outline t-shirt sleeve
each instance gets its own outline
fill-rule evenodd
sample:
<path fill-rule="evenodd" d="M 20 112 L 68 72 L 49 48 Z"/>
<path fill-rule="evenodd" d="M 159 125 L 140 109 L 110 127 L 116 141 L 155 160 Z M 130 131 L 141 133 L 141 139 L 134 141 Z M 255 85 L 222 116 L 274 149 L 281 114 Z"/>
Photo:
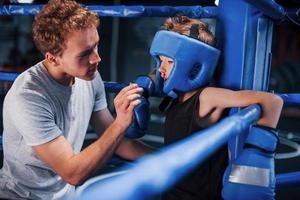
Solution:
<path fill-rule="evenodd" d="M 98 72 L 94 80 L 93 81 L 93 86 L 95 94 L 95 101 L 93 109 L 93 113 L 94 112 L 105 109 L 107 107 L 107 103 L 105 91 L 104 84 L 101 77 L 99 73 Z"/>
<path fill-rule="evenodd" d="M 11 105 L 9 109 L 9 115 L 13 116 L 12 120 L 18 132 L 22 135 L 24 139 L 26 144 L 31 146 L 43 144 L 49 142 L 57 137 L 63 133 L 55 123 L 55 116 L 47 99 L 38 93 L 31 90 L 24 89 L 21 93 L 18 94 L 14 102 L 11 102 Z"/>

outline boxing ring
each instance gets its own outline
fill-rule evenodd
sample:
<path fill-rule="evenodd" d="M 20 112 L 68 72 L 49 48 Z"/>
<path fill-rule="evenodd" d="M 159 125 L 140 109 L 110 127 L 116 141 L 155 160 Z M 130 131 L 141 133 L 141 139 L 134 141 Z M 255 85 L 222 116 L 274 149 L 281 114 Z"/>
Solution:
<path fill-rule="evenodd" d="M 184 6 L 175 7 L 167 6 L 86 6 L 91 10 L 95 12 L 100 16 L 119 17 L 162 17 L 173 16 L 179 13 L 196 18 L 210 18 L 217 19 L 216 34 L 220 44 L 219 48 L 222 52 L 221 62 L 222 66 L 222 74 L 218 82 L 219 86 L 232 89 L 246 89 L 267 91 L 268 87 L 272 54 L 271 50 L 274 21 L 289 19 L 295 12 L 291 10 L 286 10 L 271 0 L 220 0 L 218 7 Z M 224 144 L 228 142 L 232 158 L 236 158 L 240 152 L 249 128 L 259 118 L 261 110 L 259 106 L 253 105 L 242 110 L 238 109 L 233 109 L 230 116 L 222 120 L 217 124 L 211 127 L 177 143 L 161 149 L 157 152 L 142 158 L 132 165 L 125 165 L 119 173 L 101 178 L 97 178 L 89 181 L 77 190 L 76 199 L 97 199 L 100 195 L 102 199 L 110 200 L 121 199 L 140 199 L 152 197 L 168 189 L 182 177 L 202 162 Z M 9 5 L 0 7 L 0 15 L 36 15 L 43 5 Z M 283 187 L 300 186 L 300 168 L 298 172 L 276 174 L 276 187 Z M 300 94 L 277 94 L 284 99 L 284 106 L 300 106 Z M 124 87 L 126 83 L 105 82 L 105 87 L 108 92 L 117 92 Z M 16 73 L 8 73 L 0 72 L 0 81 L 13 81 L 19 75 Z"/>

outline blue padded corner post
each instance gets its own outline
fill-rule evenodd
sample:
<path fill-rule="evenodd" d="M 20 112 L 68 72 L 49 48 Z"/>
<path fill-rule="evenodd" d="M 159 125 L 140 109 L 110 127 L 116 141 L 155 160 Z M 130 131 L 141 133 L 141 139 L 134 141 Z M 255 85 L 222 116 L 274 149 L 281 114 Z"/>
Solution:
<path fill-rule="evenodd" d="M 278 4 L 273 0 L 243 0 L 253 5 L 266 15 L 275 20 L 282 20 L 285 16 L 286 12 L 283 7 Z"/>
<path fill-rule="evenodd" d="M 272 21 L 254 6 L 242 0 L 220 0 L 219 5 L 217 31 L 217 35 L 222 52 L 221 63 L 221 75 L 218 84 L 221 87 L 237 90 L 243 89 L 267 91 L 268 86 L 271 58 L 271 48 L 273 25 Z M 231 158 L 235 158 L 239 153 L 244 142 L 247 132 L 240 136 L 233 138 L 229 142 L 229 146 L 231 153 Z"/>

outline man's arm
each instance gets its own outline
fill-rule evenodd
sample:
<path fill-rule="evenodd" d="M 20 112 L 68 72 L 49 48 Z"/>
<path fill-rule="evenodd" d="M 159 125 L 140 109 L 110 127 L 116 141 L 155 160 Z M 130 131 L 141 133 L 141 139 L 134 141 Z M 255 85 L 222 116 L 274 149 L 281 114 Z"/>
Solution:
<path fill-rule="evenodd" d="M 153 151 L 152 147 L 149 146 L 145 144 L 140 141 L 126 138 L 124 137 L 121 141 L 116 150 L 116 154 L 117 154 L 123 158 L 129 160 L 134 160 L 141 156 L 142 156 L 147 153 L 149 153 Z M 102 134 L 104 130 L 112 124 L 114 120 L 109 110 L 108 109 L 104 109 L 104 110 L 93 113 L 90 122 L 94 130 L 98 135 Z"/>
<path fill-rule="evenodd" d="M 270 93 L 265 92 L 248 90 L 234 91 L 226 89 L 221 88 L 207 87 L 202 92 L 199 97 L 200 105 L 199 115 L 204 116 L 208 114 L 213 109 L 221 109 L 235 107 L 244 107 L 248 106 L 252 104 L 260 104 L 262 108 L 262 114 L 261 118 L 257 121 L 258 124 L 275 128 L 278 122 L 280 115 L 283 103 L 282 99 L 279 97 Z"/>
<path fill-rule="evenodd" d="M 132 121 L 134 107 L 140 103 L 139 96 L 143 89 L 132 83 L 131 85 L 121 90 L 114 100 L 114 102 L 117 114 L 116 120 L 112 123 L 109 126 L 103 133 L 100 138 L 79 153 L 75 154 L 70 143 L 66 140 L 64 136 L 60 136 L 47 143 L 35 146 L 32 147 L 34 151 L 39 157 L 42 160 L 48 164 L 53 169 L 67 182 L 73 185 L 78 185 L 86 179 L 104 163 L 111 156 L 123 137 L 125 131 Z"/>

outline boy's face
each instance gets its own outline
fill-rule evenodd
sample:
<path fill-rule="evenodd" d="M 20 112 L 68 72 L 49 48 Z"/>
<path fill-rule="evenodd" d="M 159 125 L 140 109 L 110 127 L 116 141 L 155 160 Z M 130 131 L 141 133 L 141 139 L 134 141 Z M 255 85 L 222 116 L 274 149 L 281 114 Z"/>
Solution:
<path fill-rule="evenodd" d="M 173 58 L 172 60 L 171 58 L 164 56 L 159 56 L 161 63 L 159 69 L 159 71 L 161 76 L 164 81 L 168 79 L 171 72 L 173 68 L 174 64 Z"/>
<path fill-rule="evenodd" d="M 74 31 L 69 34 L 66 43 L 66 48 L 61 56 L 59 56 L 59 61 L 60 59 L 59 65 L 61 72 L 71 77 L 77 77 L 84 80 L 91 80 L 95 77 L 97 69 L 98 64 L 100 63 L 101 59 L 98 53 L 98 49 L 99 37 L 96 27 L 92 26 L 84 30 Z"/>

